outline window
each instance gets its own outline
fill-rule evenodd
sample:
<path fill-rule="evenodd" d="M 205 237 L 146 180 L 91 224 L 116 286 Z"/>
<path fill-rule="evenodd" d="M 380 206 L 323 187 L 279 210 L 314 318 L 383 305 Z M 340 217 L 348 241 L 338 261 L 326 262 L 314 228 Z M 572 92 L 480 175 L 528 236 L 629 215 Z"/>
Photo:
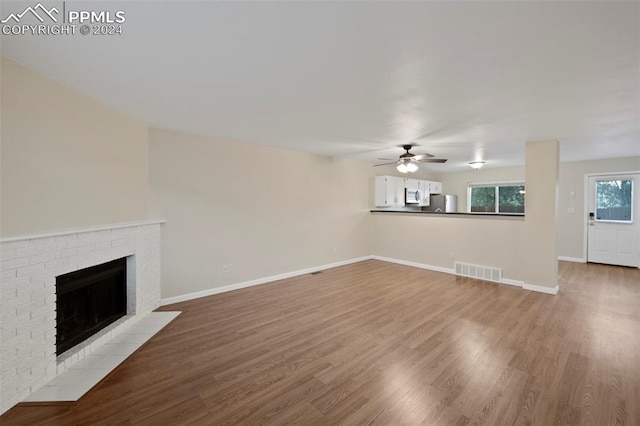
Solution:
<path fill-rule="evenodd" d="M 471 197 L 470 212 L 496 212 L 496 187 L 471 187 L 470 189 Z"/>
<path fill-rule="evenodd" d="M 473 183 L 469 184 L 468 195 L 468 212 L 475 213 L 524 214 L 525 204 L 525 187 L 523 182 L 506 182 L 504 183 Z"/>
<path fill-rule="evenodd" d="M 625 180 L 608 180 L 596 181 L 596 221 L 632 222 L 632 205 L 633 181 L 629 179 Z"/>

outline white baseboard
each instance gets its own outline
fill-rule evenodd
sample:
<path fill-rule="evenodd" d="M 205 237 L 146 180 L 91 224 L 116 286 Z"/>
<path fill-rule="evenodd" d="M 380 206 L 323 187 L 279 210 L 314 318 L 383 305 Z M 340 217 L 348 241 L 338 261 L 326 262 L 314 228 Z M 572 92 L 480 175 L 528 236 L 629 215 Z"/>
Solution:
<path fill-rule="evenodd" d="M 453 269 L 436 266 L 414 262 L 391 258 L 374 255 L 370 259 L 379 260 L 424 269 L 455 275 L 455 270 Z M 500 284 L 510 285 L 520 287 L 526 290 L 550 294 L 557 294 L 559 290 L 559 286 L 557 285 L 553 288 L 546 287 L 527 284 L 522 281 L 505 278 L 502 278 Z"/>
<path fill-rule="evenodd" d="M 292 277 L 308 274 L 322 270 L 333 268 L 363 261 L 373 259 L 371 255 L 358 258 L 350 259 L 333 263 L 305 269 L 276 275 L 267 277 L 209 289 L 177 296 L 166 298 L 160 300 L 160 307 L 171 304 L 195 299 L 248 287 L 254 286 Z"/>
<path fill-rule="evenodd" d="M 172 297 L 160 299 L 160 306 L 186 301 L 208 296 L 267 283 L 283 279 L 290 278 L 315 272 L 359 262 L 373 259 L 423 269 L 455 275 L 454 269 L 420 263 L 375 255 L 370 255 L 305 269 L 238 283 Z M 505 278 L 502 278 L 501 284 L 511 285 L 520 287 L 526 290 L 551 294 L 558 294 L 559 287 L 552 288 L 527 284 L 522 281 Z"/>
<path fill-rule="evenodd" d="M 372 259 L 409 266 L 424 269 L 445 273 L 454 274 L 454 269 L 447 268 L 425 264 L 397 259 L 374 255 L 370 257 Z"/>
<path fill-rule="evenodd" d="M 582 258 L 578 258 L 562 256 L 558 256 L 558 260 L 563 261 L 581 263 L 586 263 L 586 259 Z"/>
<path fill-rule="evenodd" d="M 450 274 L 455 275 L 455 270 L 451 268 L 447 268 L 414 262 L 391 258 L 374 255 L 370 258 L 377 260 L 385 261 L 398 264 L 415 267 L 423 269 L 431 270 Z M 514 280 L 506 278 L 503 278 L 500 283 L 503 284 L 517 286 L 522 288 L 525 282 L 518 280 Z"/>
<path fill-rule="evenodd" d="M 524 283 L 522 287 L 522 288 L 526 290 L 544 293 L 553 295 L 557 294 L 559 290 L 559 286 L 557 285 L 553 288 L 529 284 Z"/>
<path fill-rule="evenodd" d="M 502 278 L 501 283 L 503 284 L 515 286 L 519 287 L 523 287 L 524 283 L 523 281 L 519 280 L 515 280 L 506 278 Z"/>

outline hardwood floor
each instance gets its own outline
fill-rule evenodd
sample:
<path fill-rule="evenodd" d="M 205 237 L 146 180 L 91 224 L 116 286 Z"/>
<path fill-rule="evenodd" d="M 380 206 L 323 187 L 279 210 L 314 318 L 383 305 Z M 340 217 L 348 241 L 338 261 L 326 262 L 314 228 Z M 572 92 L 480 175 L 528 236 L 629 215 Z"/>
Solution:
<path fill-rule="evenodd" d="M 0 417 L 1 425 L 70 424 L 201 424 L 205 425 L 244 424 L 358 424 L 494 425 L 531 424 L 640 425 L 640 270 L 635 269 L 561 262 L 560 293 L 555 296 L 373 260 L 165 307 L 161 310 L 180 310 L 184 313 L 73 406 L 15 407 Z"/>

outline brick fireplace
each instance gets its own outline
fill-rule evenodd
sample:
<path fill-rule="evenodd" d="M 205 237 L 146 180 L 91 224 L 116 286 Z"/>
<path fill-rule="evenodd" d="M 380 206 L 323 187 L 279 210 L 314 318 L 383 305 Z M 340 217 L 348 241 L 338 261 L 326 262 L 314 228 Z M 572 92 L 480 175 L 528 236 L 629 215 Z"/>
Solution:
<path fill-rule="evenodd" d="M 123 331 L 137 320 L 160 305 L 160 233 L 162 221 L 146 221 L 7 238 L 0 240 L 1 281 L 0 294 L 0 414 L 4 412 L 33 393 L 66 369 Z M 118 259 L 126 259 L 126 315 L 107 326 L 89 338 L 57 356 L 56 349 L 56 277 L 110 262 Z"/>

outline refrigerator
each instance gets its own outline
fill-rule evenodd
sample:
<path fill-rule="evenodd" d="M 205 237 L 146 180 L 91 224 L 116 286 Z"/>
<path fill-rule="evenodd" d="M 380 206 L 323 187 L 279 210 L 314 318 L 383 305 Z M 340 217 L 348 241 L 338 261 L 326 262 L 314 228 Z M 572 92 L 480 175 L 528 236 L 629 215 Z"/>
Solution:
<path fill-rule="evenodd" d="M 445 213 L 457 213 L 457 195 L 430 195 L 430 202 L 429 206 L 422 207 L 422 211 L 434 212 Z"/>

